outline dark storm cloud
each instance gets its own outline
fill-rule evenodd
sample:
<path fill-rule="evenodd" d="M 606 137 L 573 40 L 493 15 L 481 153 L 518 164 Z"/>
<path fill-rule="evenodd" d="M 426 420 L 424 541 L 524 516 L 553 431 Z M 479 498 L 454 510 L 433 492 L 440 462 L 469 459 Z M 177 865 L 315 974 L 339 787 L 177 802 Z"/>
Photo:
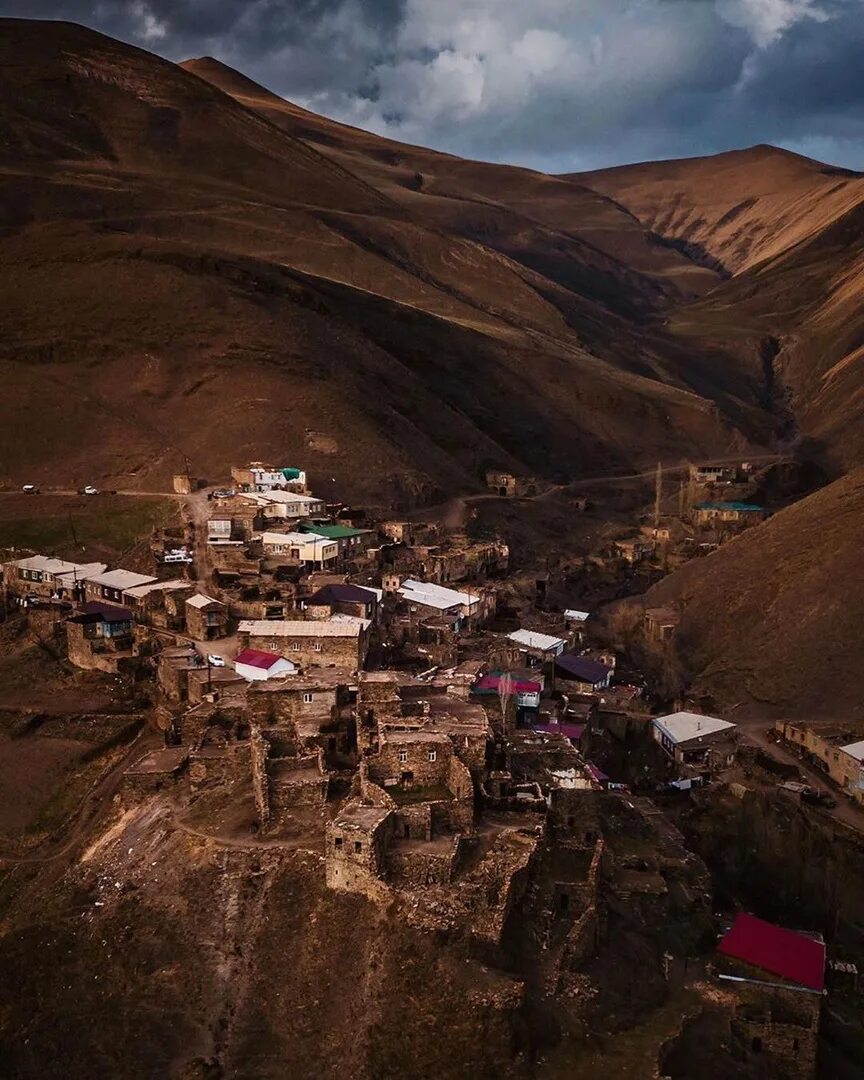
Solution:
<path fill-rule="evenodd" d="M 864 0 L 211 0 L 27 0 L 0 0 L 0 13 L 72 19 L 175 59 L 211 54 L 288 97 L 320 112 L 391 136 L 466 154 L 563 171 L 647 158 L 712 152 L 757 142 L 772 142 L 864 169 L 864 66 L 859 62 L 864 41 Z"/>

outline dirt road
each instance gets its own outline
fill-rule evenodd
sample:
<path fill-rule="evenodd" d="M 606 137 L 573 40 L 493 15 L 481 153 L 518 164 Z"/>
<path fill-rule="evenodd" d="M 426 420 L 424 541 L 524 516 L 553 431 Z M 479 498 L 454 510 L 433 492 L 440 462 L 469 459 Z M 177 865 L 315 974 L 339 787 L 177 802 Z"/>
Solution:
<path fill-rule="evenodd" d="M 5 865 L 36 864 L 57 860 L 68 854 L 90 832 L 97 821 L 110 807 L 112 798 L 125 771 L 132 762 L 151 750 L 161 748 L 164 744 L 163 734 L 145 725 L 118 760 L 89 791 L 70 820 L 68 827 L 64 834 L 50 842 L 37 851 L 24 855 L 11 854 L 0 851 L 0 869 Z"/>
<path fill-rule="evenodd" d="M 800 757 L 768 737 L 769 728 L 758 728 L 754 727 L 741 731 L 742 741 L 758 747 L 776 761 L 797 767 L 807 779 L 807 783 L 821 793 L 837 802 L 837 806 L 832 810 L 823 809 L 818 811 L 832 817 L 834 820 L 864 833 L 864 810 L 850 803 L 845 795 L 837 788 L 826 780 L 825 774 Z"/>

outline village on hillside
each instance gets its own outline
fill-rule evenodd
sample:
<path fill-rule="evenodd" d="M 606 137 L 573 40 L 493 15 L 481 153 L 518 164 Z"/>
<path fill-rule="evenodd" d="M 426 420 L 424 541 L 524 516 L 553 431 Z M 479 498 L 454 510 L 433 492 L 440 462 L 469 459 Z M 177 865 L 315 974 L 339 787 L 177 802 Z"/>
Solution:
<path fill-rule="evenodd" d="M 744 912 L 717 911 L 707 865 L 686 845 L 680 814 L 705 789 L 724 784 L 730 799 L 745 800 L 752 789 L 770 789 L 808 813 L 840 814 L 846 828 L 864 829 L 864 731 L 780 723 L 755 728 L 703 711 L 669 675 L 679 611 L 646 607 L 639 597 L 602 611 L 587 597 L 609 595 L 640 569 L 656 575 L 716 549 L 771 512 L 751 495 L 758 487 L 753 465 L 696 465 L 665 495 L 659 470 L 653 513 L 602 543 L 580 569 L 578 596 L 558 569 L 515 573 L 508 543 L 423 518 L 381 519 L 312 492 L 302 467 L 254 462 L 232 469 L 230 485 L 213 488 L 184 473 L 173 479 L 184 520 L 152 536 L 149 569 L 73 562 L 44 553 L 16 553 L 3 564 L 4 612 L 77 669 L 105 674 L 145 696 L 162 742 L 128 761 L 112 796 L 120 810 L 157 797 L 232 844 L 272 844 L 287 839 L 321 846 L 327 886 L 385 905 L 409 897 L 411 923 L 430 933 L 457 933 L 488 958 L 502 948 L 514 909 L 529 911 L 535 970 L 548 995 L 579 1011 L 585 969 L 615 921 L 653 934 L 666 980 L 713 996 L 727 1012 L 736 1056 L 745 1062 L 771 1061 L 782 1077 L 813 1078 L 820 1019 L 828 991 L 840 998 L 858 983 L 854 965 L 829 954 L 817 927 L 775 925 Z M 543 499 L 544 486 L 500 471 L 487 475 L 490 498 Z"/>

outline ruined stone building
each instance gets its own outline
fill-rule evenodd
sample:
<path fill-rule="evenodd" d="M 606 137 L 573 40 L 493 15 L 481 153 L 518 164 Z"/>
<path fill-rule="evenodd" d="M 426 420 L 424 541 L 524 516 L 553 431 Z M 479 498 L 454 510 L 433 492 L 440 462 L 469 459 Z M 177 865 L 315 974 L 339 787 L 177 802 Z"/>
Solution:
<path fill-rule="evenodd" d="M 761 1065 L 767 1075 L 799 1080 L 811 1080 L 816 1074 L 818 1034 L 825 981 L 826 951 L 821 935 L 799 933 L 772 924 L 742 912 L 719 943 L 717 973 L 725 988 L 733 990 L 738 1002 L 731 1020 L 734 1053 L 749 1062 Z"/>

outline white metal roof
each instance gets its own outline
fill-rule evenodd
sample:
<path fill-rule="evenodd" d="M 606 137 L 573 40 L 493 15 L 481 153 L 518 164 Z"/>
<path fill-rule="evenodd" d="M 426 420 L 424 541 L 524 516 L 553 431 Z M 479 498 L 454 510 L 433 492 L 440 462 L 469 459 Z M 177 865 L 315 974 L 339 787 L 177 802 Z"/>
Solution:
<path fill-rule="evenodd" d="M 410 602 L 444 611 L 456 606 L 469 605 L 475 604 L 479 598 L 476 594 L 471 594 L 450 589 L 432 582 L 422 582 L 412 579 L 407 579 L 402 584 L 399 590 L 400 595 Z"/>
<path fill-rule="evenodd" d="M 58 583 L 68 586 L 84 580 L 94 574 L 104 573 L 107 569 L 107 564 L 97 562 L 76 566 L 75 570 L 54 574 L 55 579 Z"/>
<path fill-rule="evenodd" d="M 841 747 L 840 749 L 851 757 L 860 762 L 864 762 L 864 740 Z"/>
<path fill-rule="evenodd" d="M 210 604 L 216 603 L 221 605 L 221 602 L 211 597 L 201 594 L 196 594 L 186 599 L 185 604 L 194 608 L 203 608 Z"/>
<path fill-rule="evenodd" d="M 733 723 L 717 718 L 689 712 L 678 712 L 666 716 L 654 718 L 652 723 L 675 744 L 689 741 L 695 738 L 713 734 L 736 727 Z"/>
<path fill-rule="evenodd" d="M 112 571 L 87 577 L 87 580 L 99 585 L 123 591 L 142 585 L 153 583 L 158 580 L 151 575 L 144 575 L 123 569 L 118 569 Z"/>
<path fill-rule="evenodd" d="M 307 533 L 293 532 L 286 533 L 272 532 L 264 532 L 260 534 L 261 542 L 268 545 L 287 544 L 298 546 L 302 546 L 316 541 L 335 544 L 335 541 L 330 541 L 329 538 L 311 532 Z"/>
<path fill-rule="evenodd" d="M 323 500 L 315 496 L 280 490 L 274 490 L 266 493 L 252 493 L 244 497 L 252 498 L 259 503 L 299 503 L 307 505 L 313 503 L 318 503 L 323 505 Z"/>
<path fill-rule="evenodd" d="M 238 632 L 248 634 L 254 637 L 296 637 L 311 638 L 334 637 L 358 637 L 361 631 L 370 625 L 368 620 L 350 618 L 349 619 L 307 620 L 244 620 L 239 623 Z"/>
<path fill-rule="evenodd" d="M 82 572 L 91 570 L 93 566 L 100 566 L 105 569 L 104 564 L 80 564 L 41 555 L 36 555 L 12 563 L 16 568 L 38 571 L 54 575 L 64 573 Z"/>
<path fill-rule="evenodd" d="M 508 635 L 509 640 L 526 647 L 544 651 L 566 646 L 566 641 L 560 638 L 528 630 L 521 629 Z"/>
<path fill-rule="evenodd" d="M 564 611 L 564 616 L 569 619 L 576 621 L 586 621 L 590 616 L 590 612 L 573 609 L 568 609 Z"/>
<path fill-rule="evenodd" d="M 124 594 L 136 599 L 140 599 L 152 592 L 159 591 L 172 591 L 181 589 L 194 587 L 192 582 L 184 579 L 173 579 L 169 581 L 153 581 L 147 584 L 124 590 Z"/>

